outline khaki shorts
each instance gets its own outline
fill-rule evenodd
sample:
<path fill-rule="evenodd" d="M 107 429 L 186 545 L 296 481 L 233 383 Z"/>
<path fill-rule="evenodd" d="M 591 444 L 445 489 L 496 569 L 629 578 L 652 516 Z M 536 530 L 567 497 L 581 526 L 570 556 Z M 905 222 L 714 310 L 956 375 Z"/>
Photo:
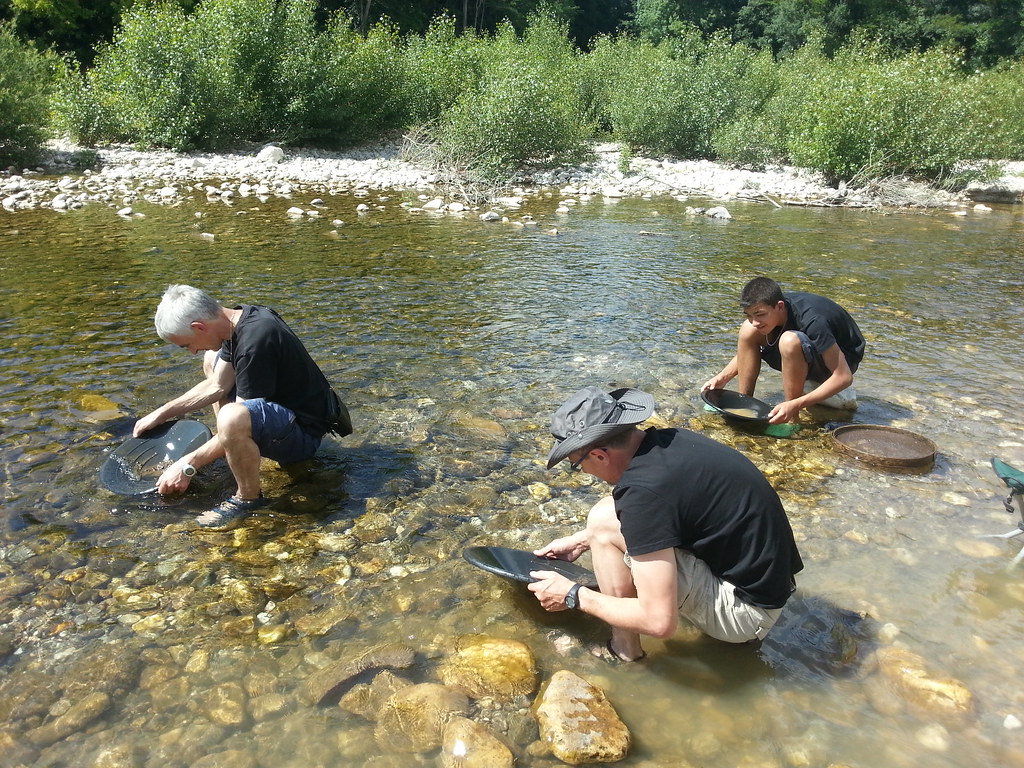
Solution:
<path fill-rule="evenodd" d="M 676 548 L 679 614 L 708 635 L 725 642 L 738 643 L 764 639 L 781 614 L 782 610 L 761 608 L 745 602 L 736 596 L 734 585 L 713 575 L 706 563 L 687 551 Z M 632 567 L 631 558 L 626 553 L 623 558 L 627 566 Z"/>

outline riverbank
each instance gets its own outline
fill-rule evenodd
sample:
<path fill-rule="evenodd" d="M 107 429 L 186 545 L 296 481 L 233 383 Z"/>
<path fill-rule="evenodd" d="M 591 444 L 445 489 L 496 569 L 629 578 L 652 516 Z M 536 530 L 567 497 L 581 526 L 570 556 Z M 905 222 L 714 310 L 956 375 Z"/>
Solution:
<path fill-rule="evenodd" d="M 140 200 L 169 205 L 198 191 L 210 197 L 228 199 L 237 196 L 311 196 L 377 190 L 412 190 L 457 200 L 458 195 L 434 171 L 403 159 L 399 141 L 339 152 L 305 148 L 253 147 L 219 153 L 180 153 L 163 150 L 141 151 L 122 145 L 89 150 L 63 142 L 51 142 L 40 165 L 20 172 L 9 170 L 0 176 L 0 203 L 6 211 L 46 208 L 62 211 L 98 203 L 122 209 Z M 874 208 L 893 207 L 959 208 L 982 202 L 1019 202 L 1024 192 L 1024 163 L 1007 164 L 1004 177 L 994 184 L 974 185 L 960 195 L 909 181 L 884 180 L 859 187 L 829 184 L 819 173 L 787 166 L 769 166 L 762 170 L 743 169 L 701 160 L 678 160 L 631 157 L 624 163 L 617 144 L 597 144 L 590 161 L 573 167 L 546 170 L 516 179 L 492 201 L 498 207 L 509 199 L 551 190 L 565 196 L 586 195 L 613 197 L 672 195 L 678 198 L 694 196 L 724 203 L 734 200 L 757 200 L 774 205 Z"/>

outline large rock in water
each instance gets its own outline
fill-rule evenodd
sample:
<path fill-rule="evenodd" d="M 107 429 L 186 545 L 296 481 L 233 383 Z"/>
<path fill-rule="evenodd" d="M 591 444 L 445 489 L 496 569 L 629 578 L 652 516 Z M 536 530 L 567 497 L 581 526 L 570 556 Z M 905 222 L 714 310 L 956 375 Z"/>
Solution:
<path fill-rule="evenodd" d="M 937 679 L 931 676 L 924 659 L 908 650 L 896 647 L 878 649 L 877 655 L 880 671 L 903 700 L 918 710 L 944 720 L 961 720 L 973 712 L 973 695 L 963 684 L 953 679 Z"/>
<path fill-rule="evenodd" d="M 554 756 L 566 763 L 575 765 L 597 762 L 612 762 L 624 759 L 628 753 L 631 741 L 630 733 L 606 698 L 602 691 L 570 671 L 560 670 L 553 675 L 535 706 L 540 729 L 540 737 L 550 748 Z"/>
<path fill-rule="evenodd" d="M 460 638 L 458 650 L 449 658 L 439 673 L 444 683 L 450 686 L 462 688 L 472 698 L 492 697 L 502 701 L 511 701 L 515 696 L 529 694 L 537 685 L 537 672 L 533 655 L 529 648 L 520 641 L 472 635 Z"/>
<path fill-rule="evenodd" d="M 482 725 L 463 717 L 456 717 L 448 722 L 443 733 L 441 760 L 442 768 L 513 768 L 514 756 L 507 746 Z"/>
<path fill-rule="evenodd" d="M 422 683 L 402 689 L 388 700 L 379 712 L 374 734 L 375 739 L 382 748 L 402 752 L 429 752 L 440 746 L 444 728 L 452 718 L 460 716 L 465 717 L 469 711 L 469 703 L 467 697 L 459 691 L 434 683 Z"/>

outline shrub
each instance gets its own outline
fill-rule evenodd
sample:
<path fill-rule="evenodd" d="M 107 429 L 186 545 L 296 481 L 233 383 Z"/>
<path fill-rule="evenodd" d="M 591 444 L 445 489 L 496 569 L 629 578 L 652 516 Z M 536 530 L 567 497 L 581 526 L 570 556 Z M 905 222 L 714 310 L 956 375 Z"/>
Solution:
<path fill-rule="evenodd" d="M 403 98 L 407 106 L 407 115 L 412 125 L 428 123 L 438 118 L 455 104 L 463 92 L 475 86 L 482 74 L 482 61 L 487 40 L 469 32 L 460 36 L 456 31 L 456 22 L 452 16 L 443 15 L 435 18 L 423 37 L 413 35 L 407 39 L 404 54 L 405 85 Z"/>
<path fill-rule="evenodd" d="M 789 154 L 794 163 L 816 169 L 836 179 L 849 179 L 859 175 L 871 178 L 906 174 L 936 179 L 951 171 L 959 160 L 976 156 L 976 142 L 969 133 L 979 105 L 978 95 L 967 88 L 956 57 L 940 51 L 906 55 L 897 59 L 886 59 L 871 47 L 859 44 L 842 49 L 832 61 L 815 72 L 802 84 L 806 95 L 798 109 L 787 116 Z"/>
<path fill-rule="evenodd" d="M 581 118 L 579 94 L 574 81 L 576 52 L 569 41 L 566 27 L 549 16 L 539 15 L 531 18 L 521 40 L 510 25 L 504 25 L 486 47 L 479 80 L 474 87 L 461 94 L 452 108 L 443 114 L 437 130 L 442 156 L 449 158 L 462 170 L 493 180 L 509 176 L 516 169 L 531 163 L 555 162 L 579 156 L 584 150 L 584 140 L 588 132 Z"/>
<path fill-rule="evenodd" d="M 211 89 L 203 77 L 205 71 L 185 15 L 178 6 L 139 4 L 126 13 L 113 43 L 98 52 L 96 66 L 85 75 L 83 82 L 72 76 L 63 82 L 58 104 L 62 106 L 64 124 L 74 138 L 81 141 L 118 140 L 160 145 L 180 149 L 192 146 L 204 136 L 204 114 L 200 105 Z"/>
<path fill-rule="evenodd" d="M 339 16 L 332 23 L 326 34 L 321 38 L 314 79 L 307 88 L 309 95 L 303 107 L 302 116 L 307 138 L 333 144 L 345 144 L 376 137 L 387 131 L 404 127 L 407 113 L 403 98 L 403 62 L 402 43 L 395 26 L 385 22 L 372 27 L 364 38 L 353 28 L 348 17 Z"/>
<path fill-rule="evenodd" d="M 1024 60 L 1019 60 L 984 73 L 978 73 L 971 78 L 970 89 L 976 92 L 980 103 L 975 130 L 979 143 L 978 151 L 981 156 L 993 159 L 1024 159 Z"/>
<path fill-rule="evenodd" d="M 709 157 L 714 154 L 713 135 L 736 119 L 741 110 L 749 110 L 766 98 L 766 78 L 770 78 L 771 62 L 768 54 L 758 54 L 745 46 L 733 44 L 720 34 L 705 40 L 694 28 L 685 28 L 656 44 L 628 37 L 601 38 L 595 44 L 584 67 L 583 93 L 595 124 L 610 131 L 613 138 L 633 146 L 683 157 Z"/>
<path fill-rule="evenodd" d="M 34 158 L 47 135 L 48 111 L 48 99 L 54 85 L 54 68 L 57 62 L 53 57 L 41 54 L 18 40 L 9 24 L 0 24 L 0 162 L 28 162 Z"/>

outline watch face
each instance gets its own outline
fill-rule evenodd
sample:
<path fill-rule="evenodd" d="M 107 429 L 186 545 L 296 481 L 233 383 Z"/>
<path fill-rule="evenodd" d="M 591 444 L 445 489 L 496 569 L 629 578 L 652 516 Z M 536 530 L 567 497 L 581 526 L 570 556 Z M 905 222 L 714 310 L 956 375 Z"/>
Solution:
<path fill-rule="evenodd" d="M 566 606 L 570 609 L 576 609 L 578 605 L 577 596 L 579 588 L 579 585 L 574 585 L 566 595 L 564 601 Z"/>
<path fill-rule="evenodd" d="M 191 477 L 196 474 L 196 469 L 192 465 L 186 464 L 182 469 L 182 473 L 186 476 Z"/>

